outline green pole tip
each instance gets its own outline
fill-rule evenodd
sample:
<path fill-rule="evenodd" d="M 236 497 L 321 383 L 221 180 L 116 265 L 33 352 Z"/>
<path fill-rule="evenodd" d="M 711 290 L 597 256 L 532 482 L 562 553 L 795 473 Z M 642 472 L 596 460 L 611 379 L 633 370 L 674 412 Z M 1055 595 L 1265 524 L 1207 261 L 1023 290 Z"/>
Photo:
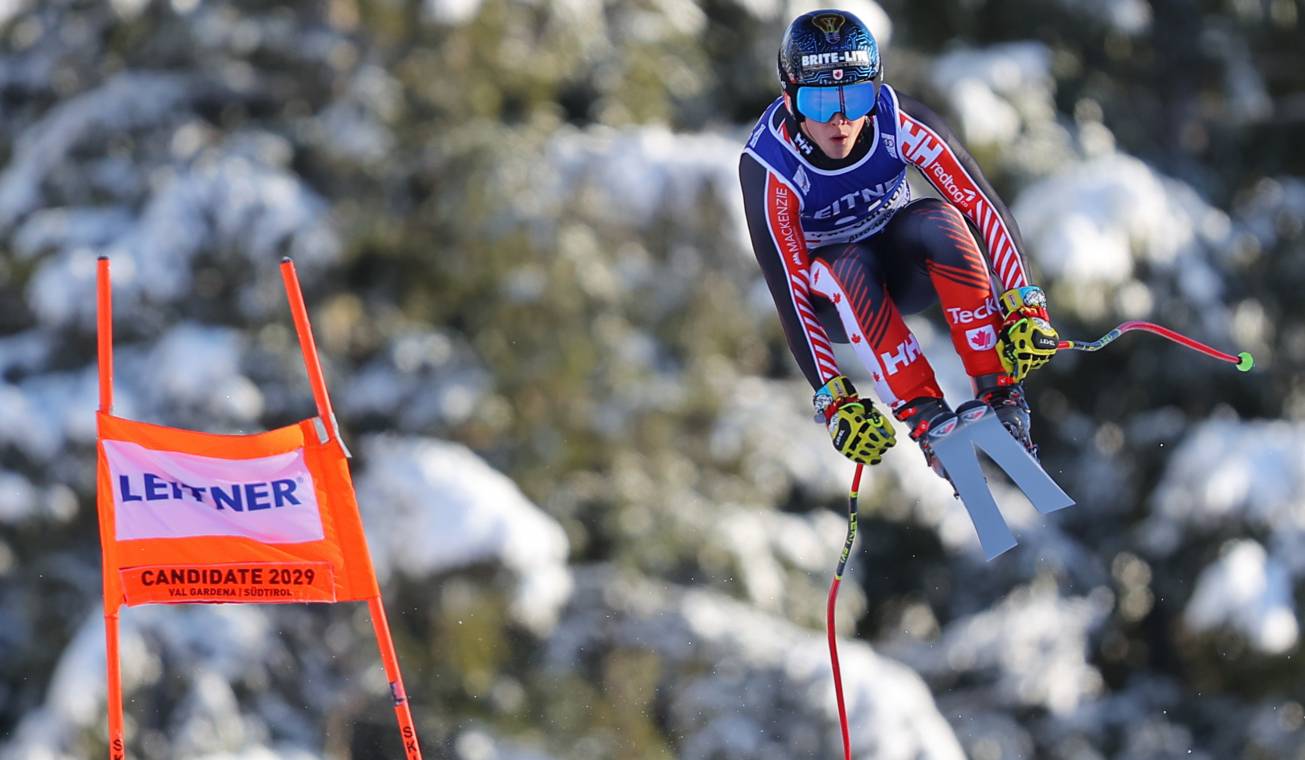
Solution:
<path fill-rule="evenodd" d="M 1237 369 L 1242 372 L 1247 372 L 1251 370 L 1254 365 L 1254 357 L 1248 352 L 1243 351 L 1239 353 L 1239 360 L 1236 365 Z"/>

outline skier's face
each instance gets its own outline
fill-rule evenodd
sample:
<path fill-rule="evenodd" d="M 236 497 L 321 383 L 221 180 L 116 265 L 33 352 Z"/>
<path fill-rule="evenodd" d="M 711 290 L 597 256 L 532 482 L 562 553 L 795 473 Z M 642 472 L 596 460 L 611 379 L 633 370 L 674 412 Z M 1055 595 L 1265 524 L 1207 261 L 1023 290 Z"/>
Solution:
<path fill-rule="evenodd" d="M 851 152 L 868 117 L 864 116 L 855 120 L 848 120 L 843 113 L 838 112 L 828 122 L 822 122 L 809 118 L 804 119 L 801 123 L 802 130 L 826 156 L 836 160 L 846 158 Z M 784 94 L 786 103 L 792 113 L 792 104 L 789 94 Z"/>

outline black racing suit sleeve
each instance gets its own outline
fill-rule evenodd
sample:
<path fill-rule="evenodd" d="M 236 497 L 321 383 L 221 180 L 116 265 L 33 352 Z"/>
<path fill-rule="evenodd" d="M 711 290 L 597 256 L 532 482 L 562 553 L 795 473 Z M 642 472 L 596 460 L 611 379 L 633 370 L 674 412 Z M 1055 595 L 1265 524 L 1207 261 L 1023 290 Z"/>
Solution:
<path fill-rule="evenodd" d="M 815 390 L 828 381 L 822 375 L 815 356 L 812 340 L 797 310 L 787 267 L 780 249 L 772 233 L 768 218 L 767 194 L 770 171 L 746 152 L 740 159 L 739 176 L 743 195 L 745 215 L 753 250 L 773 298 L 788 345 L 802 373 Z"/>
<path fill-rule="evenodd" d="M 1022 236 L 1011 212 L 989 183 L 976 161 L 940 116 L 918 100 L 897 91 L 900 127 L 903 131 L 903 141 L 912 143 L 904 152 L 908 161 L 912 162 L 943 197 L 963 212 L 983 239 L 994 271 L 1005 289 L 1028 284 Z M 942 151 L 930 150 L 928 145 L 921 146 L 920 135 L 911 135 L 911 129 L 923 126 L 942 142 Z M 957 164 L 962 171 L 951 171 Z"/>

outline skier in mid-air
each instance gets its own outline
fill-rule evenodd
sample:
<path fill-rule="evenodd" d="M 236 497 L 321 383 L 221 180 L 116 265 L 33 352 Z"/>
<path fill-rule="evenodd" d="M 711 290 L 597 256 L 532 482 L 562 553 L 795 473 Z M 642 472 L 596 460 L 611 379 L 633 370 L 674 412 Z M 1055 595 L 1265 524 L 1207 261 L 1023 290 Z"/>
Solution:
<path fill-rule="evenodd" d="M 966 151 L 934 112 L 882 82 L 878 44 L 862 21 L 846 11 L 821 10 L 798 16 L 785 31 L 777 59 L 782 95 L 769 106 L 750 135 L 739 166 L 751 242 L 777 307 L 790 349 L 813 388 L 817 420 L 825 424 L 837 449 L 853 461 L 875 465 L 896 441 L 892 423 L 856 391 L 839 368 L 830 342 L 849 343 L 869 372 L 878 396 L 906 426 L 931 466 L 942 475 L 926 436 L 929 429 L 955 417 L 904 318 L 940 301 L 950 333 L 978 399 L 991 406 L 1007 429 L 1033 454 L 1037 451 L 1030 435 L 1030 410 L 1021 381 L 1053 357 L 1059 337 L 1049 322 L 1043 291 L 1029 285 L 1019 233 L 1009 212 Z M 945 199 L 911 200 L 905 173 L 914 165 Z M 982 236 L 988 258 L 980 251 L 965 217 Z"/>

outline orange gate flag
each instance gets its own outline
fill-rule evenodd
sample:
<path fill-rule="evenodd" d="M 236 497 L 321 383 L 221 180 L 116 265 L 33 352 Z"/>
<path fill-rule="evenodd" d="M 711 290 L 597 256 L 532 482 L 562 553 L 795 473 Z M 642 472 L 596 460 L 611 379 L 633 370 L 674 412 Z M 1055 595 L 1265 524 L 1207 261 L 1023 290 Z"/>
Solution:
<path fill-rule="evenodd" d="M 255 435 L 226 436 L 180 430 L 121 419 L 102 412 L 98 414 L 100 448 L 98 490 L 106 566 L 105 588 L 106 604 L 202 602 L 315 602 L 366 601 L 378 593 L 343 451 L 333 438 L 320 439 L 327 429 L 313 420 Z"/>
<path fill-rule="evenodd" d="M 368 602 L 395 708 L 407 760 L 418 760 L 421 756 L 366 540 L 348 467 L 348 452 L 339 438 L 293 264 L 284 258 L 281 268 L 319 415 L 291 426 L 252 435 L 219 435 L 172 428 L 123 419 L 112 414 L 112 309 L 108 258 L 101 257 L 97 265 L 99 377 L 97 499 L 103 557 L 103 585 L 108 668 L 110 758 L 125 758 L 118 649 L 118 617 L 120 605 L 198 603 Z"/>

